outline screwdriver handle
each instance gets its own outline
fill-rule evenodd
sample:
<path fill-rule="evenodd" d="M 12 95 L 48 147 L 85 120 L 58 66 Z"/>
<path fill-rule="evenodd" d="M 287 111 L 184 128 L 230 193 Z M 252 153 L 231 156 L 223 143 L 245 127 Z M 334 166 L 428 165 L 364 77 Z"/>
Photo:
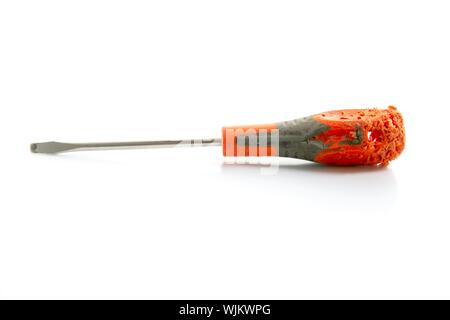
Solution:
<path fill-rule="evenodd" d="M 403 151 L 405 139 L 402 115 L 392 106 L 387 109 L 354 109 L 331 111 L 293 120 L 263 125 L 239 126 L 230 126 L 222 128 L 223 156 L 277 156 L 301 159 L 327 164 L 338 165 L 367 165 L 386 164 L 397 157 Z"/>

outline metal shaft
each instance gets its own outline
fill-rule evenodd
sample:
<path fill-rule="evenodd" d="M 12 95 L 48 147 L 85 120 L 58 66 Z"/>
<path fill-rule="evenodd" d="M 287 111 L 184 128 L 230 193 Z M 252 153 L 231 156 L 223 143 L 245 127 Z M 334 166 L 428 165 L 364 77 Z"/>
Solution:
<path fill-rule="evenodd" d="M 180 140 L 143 141 L 129 142 L 116 142 L 94 143 L 71 143 L 53 142 L 34 143 L 30 145 L 31 152 L 36 153 L 54 154 L 58 153 L 67 152 L 79 151 L 102 150 L 127 149 L 138 148 L 158 148 L 181 147 L 216 146 L 221 146 L 221 138 L 217 139 L 202 139 Z"/>

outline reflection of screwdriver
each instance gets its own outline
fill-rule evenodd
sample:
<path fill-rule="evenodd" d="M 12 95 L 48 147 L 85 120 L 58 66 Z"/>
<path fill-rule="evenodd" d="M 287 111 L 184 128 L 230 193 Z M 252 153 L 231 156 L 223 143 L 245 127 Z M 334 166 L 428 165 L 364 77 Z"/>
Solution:
<path fill-rule="evenodd" d="M 31 151 L 35 153 L 46 153 L 51 154 L 72 151 L 96 150 L 128 148 L 191 146 L 222 146 L 224 156 L 277 156 L 303 159 L 331 165 L 385 165 L 391 160 L 395 159 L 402 151 L 404 147 L 405 139 L 402 116 L 394 106 L 384 110 L 376 109 L 358 109 L 342 110 L 326 112 L 290 121 L 264 125 L 223 127 L 221 139 L 203 139 L 129 142 L 91 143 L 71 143 L 49 142 L 31 144 Z"/>

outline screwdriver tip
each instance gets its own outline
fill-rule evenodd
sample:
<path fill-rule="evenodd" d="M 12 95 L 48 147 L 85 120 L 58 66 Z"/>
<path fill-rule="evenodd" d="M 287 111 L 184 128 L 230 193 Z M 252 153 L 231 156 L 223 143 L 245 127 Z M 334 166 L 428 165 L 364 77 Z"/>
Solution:
<path fill-rule="evenodd" d="M 30 146 L 30 150 L 32 153 L 36 153 L 53 154 L 71 150 L 72 149 L 74 149 L 74 145 L 72 144 L 56 142 L 51 141 L 53 142 L 33 143 Z"/>
<path fill-rule="evenodd" d="M 37 147 L 38 147 L 36 143 L 32 143 L 30 146 L 30 151 L 33 153 L 37 153 Z"/>

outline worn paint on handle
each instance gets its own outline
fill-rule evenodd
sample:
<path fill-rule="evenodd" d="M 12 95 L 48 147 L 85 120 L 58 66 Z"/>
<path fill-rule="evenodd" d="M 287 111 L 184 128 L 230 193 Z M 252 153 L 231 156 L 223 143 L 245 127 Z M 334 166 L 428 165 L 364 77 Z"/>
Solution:
<path fill-rule="evenodd" d="M 354 109 L 331 111 L 299 119 L 266 125 L 223 127 L 222 132 L 223 156 L 277 156 L 303 159 L 331 165 L 385 165 L 399 155 L 405 147 L 405 134 L 402 116 L 394 106 L 387 109 Z"/>

